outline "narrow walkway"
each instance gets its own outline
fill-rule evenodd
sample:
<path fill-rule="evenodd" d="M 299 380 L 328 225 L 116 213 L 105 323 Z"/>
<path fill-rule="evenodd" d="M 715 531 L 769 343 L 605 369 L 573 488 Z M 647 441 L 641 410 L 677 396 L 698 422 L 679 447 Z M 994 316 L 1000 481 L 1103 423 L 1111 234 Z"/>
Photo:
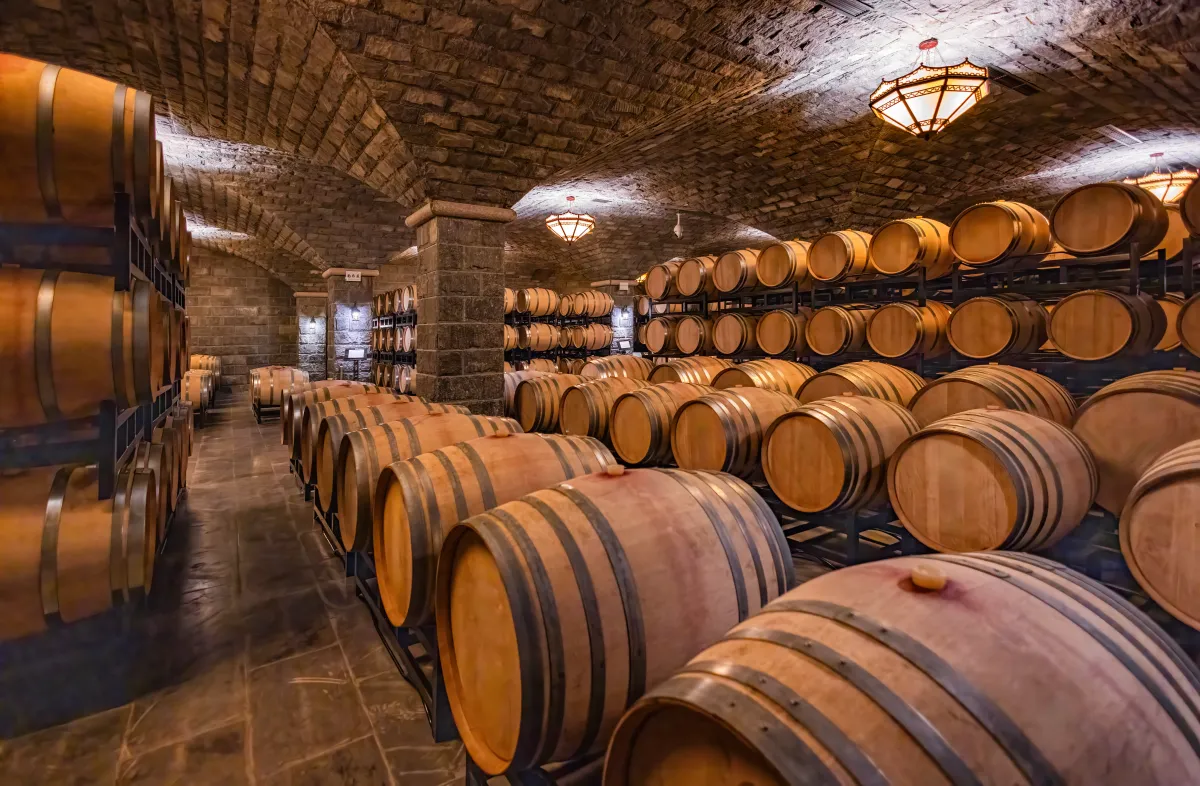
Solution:
<path fill-rule="evenodd" d="M 289 470 L 277 420 L 256 426 L 246 397 L 225 394 L 205 429 L 197 430 L 188 495 L 159 564 L 151 602 L 120 630 L 120 673 L 89 673 L 77 665 L 59 670 L 57 678 L 85 693 L 98 683 L 115 682 L 131 699 L 126 705 L 0 744 L 0 782 L 27 784 L 140 784 L 162 786 L 169 784 L 261 784 L 437 786 L 463 782 L 463 758 L 460 744 L 433 745 L 418 695 L 404 682 L 383 649 L 368 614 L 324 542 Z"/>

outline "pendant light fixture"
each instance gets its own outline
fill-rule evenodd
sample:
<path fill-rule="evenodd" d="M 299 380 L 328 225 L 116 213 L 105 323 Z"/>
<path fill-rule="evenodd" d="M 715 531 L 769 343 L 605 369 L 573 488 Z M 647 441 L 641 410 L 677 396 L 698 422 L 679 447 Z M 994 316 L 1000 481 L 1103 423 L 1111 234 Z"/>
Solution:
<path fill-rule="evenodd" d="M 949 66 L 931 66 L 925 60 L 938 44 L 937 38 L 929 38 L 918 45 L 921 52 L 919 63 L 914 70 L 894 80 L 884 80 L 870 97 L 870 106 L 875 115 L 890 124 L 926 140 L 930 139 L 968 111 L 990 92 L 988 70 L 965 59 L 960 64 Z"/>
<path fill-rule="evenodd" d="M 595 226 L 595 220 L 592 216 L 585 214 L 577 214 L 571 210 L 575 197 L 567 196 L 568 209 L 563 214 L 551 214 L 545 222 L 550 231 L 569 244 L 572 244 L 592 231 Z"/>
<path fill-rule="evenodd" d="M 1124 183 L 1136 185 L 1154 194 L 1165 204 L 1176 204 L 1187 189 L 1198 177 L 1198 172 L 1186 169 L 1174 171 L 1168 167 L 1164 172 L 1161 165 L 1162 152 L 1151 153 L 1151 158 L 1154 168 L 1152 172 L 1141 177 L 1125 179 Z"/>

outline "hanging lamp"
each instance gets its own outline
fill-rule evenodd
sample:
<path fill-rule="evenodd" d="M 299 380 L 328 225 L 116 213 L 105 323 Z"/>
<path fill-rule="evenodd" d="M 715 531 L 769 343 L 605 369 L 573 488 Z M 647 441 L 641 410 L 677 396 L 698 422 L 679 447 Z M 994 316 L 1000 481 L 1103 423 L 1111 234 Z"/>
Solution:
<path fill-rule="evenodd" d="M 570 209 L 576 198 L 568 195 L 567 199 L 568 208 L 563 214 L 551 214 L 545 221 L 547 228 L 560 238 L 568 243 L 572 244 L 592 231 L 595 226 L 595 220 L 592 216 L 585 214 L 577 214 Z"/>
<path fill-rule="evenodd" d="M 1160 162 L 1164 154 L 1161 152 L 1151 153 L 1152 163 L 1155 165 L 1153 171 L 1141 177 L 1125 179 L 1124 183 L 1136 185 L 1154 194 L 1165 204 L 1176 204 L 1187 189 L 1198 178 L 1198 174 L 1195 170 L 1183 169 L 1175 172 L 1168 167 L 1166 171 L 1163 170 Z"/>
<path fill-rule="evenodd" d="M 926 140 L 930 139 L 968 111 L 989 93 L 989 75 L 986 67 L 976 66 L 966 59 L 957 65 L 945 66 L 931 66 L 925 62 L 928 54 L 938 46 L 937 38 L 930 38 L 920 43 L 920 63 L 914 70 L 894 80 L 883 80 L 870 98 L 870 106 L 875 115 L 890 124 Z"/>

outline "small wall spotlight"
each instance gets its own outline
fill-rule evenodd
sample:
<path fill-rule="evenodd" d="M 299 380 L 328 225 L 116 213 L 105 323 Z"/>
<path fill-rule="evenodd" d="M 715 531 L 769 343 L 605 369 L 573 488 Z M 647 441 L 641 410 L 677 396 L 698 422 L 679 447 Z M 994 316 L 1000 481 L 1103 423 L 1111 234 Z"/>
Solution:
<path fill-rule="evenodd" d="M 352 321 L 358 321 L 360 317 L 360 313 L 358 308 L 353 308 L 351 314 Z"/>
<path fill-rule="evenodd" d="M 315 317 L 310 317 L 307 327 L 309 333 L 316 332 L 317 326 Z"/>

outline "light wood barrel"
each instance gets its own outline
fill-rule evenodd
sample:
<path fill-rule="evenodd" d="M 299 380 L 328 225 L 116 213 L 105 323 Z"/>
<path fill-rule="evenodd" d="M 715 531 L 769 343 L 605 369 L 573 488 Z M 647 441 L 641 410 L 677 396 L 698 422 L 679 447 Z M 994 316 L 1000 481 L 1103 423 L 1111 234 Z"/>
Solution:
<path fill-rule="evenodd" d="M 400 330 L 400 340 L 396 350 L 407 353 L 415 351 L 416 347 L 417 331 L 417 327 L 413 325 L 405 325 Z"/>
<path fill-rule="evenodd" d="M 1030 298 L 1021 295 L 1003 293 L 995 295 L 972 298 L 953 310 L 947 326 L 947 337 L 954 350 L 960 354 L 973 359 L 989 359 L 1035 352 L 1046 343 L 1048 336 L 1049 314 L 1045 307 Z"/>
<path fill-rule="evenodd" d="M 319 423 L 314 457 L 315 474 L 308 479 L 316 485 L 315 505 L 325 512 L 335 511 L 337 501 L 335 497 L 338 453 L 344 437 L 349 433 L 418 415 L 433 413 L 471 414 L 466 407 L 457 405 L 430 403 L 413 396 L 404 396 L 395 400 L 326 417 Z"/>
<path fill-rule="evenodd" d="M 735 312 L 719 315 L 713 325 L 713 343 L 719 353 L 726 354 L 735 354 L 743 352 L 752 352 L 758 348 L 756 332 L 759 317 Z"/>
<path fill-rule="evenodd" d="M 877 355 L 887 358 L 899 358 L 917 356 L 931 358 L 946 354 L 951 350 L 947 334 L 951 308 L 937 301 L 927 300 L 925 306 L 904 302 L 894 302 L 883 305 L 872 314 L 866 328 L 867 342 Z"/>
<path fill-rule="evenodd" d="M 1195 535 L 1196 512 L 1200 505 L 1200 441 L 1192 441 L 1181 445 L 1163 454 L 1154 461 L 1132 489 L 1121 512 L 1119 529 L 1121 549 L 1132 574 L 1149 595 L 1175 617 L 1193 628 L 1200 629 L 1200 591 L 1197 587 L 1197 547 Z"/>
<path fill-rule="evenodd" d="M 627 377 L 637 379 L 648 379 L 649 375 L 653 368 L 652 362 L 642 357 L 637 357 L 630 355 L 613 355 L 605 357 L 590 358 L 579 373 L 584 379 L 596 379 L 610 377 Z"/>
<path fill-rule="evenodd" d="M 955 256 L 966 266 L 979 268 L 999 264 L 1011 259 L 1049 252 L 1054 247 L 1049 222 L 1043 214 L 1028 205 L 1010 201 L 996 201 L 971 206 L 957 216 L 950 228 L 950 243 Z"/>
<path fill-rule="evenodd" d="M 307 372 L 291 367 L 277 366 L 271 366 L 251 370 L 250 375 L 251 388 L 250 392 L 252 401 L 256 402 L 261 406 L 274 406 L 281 405 L 283 391 L 289 389 L 297 382 L 307 381 L 308 376 Z"/>
<path fill-rule="evenodd" d="M 560 330 L 556 325 L 541 323 L 532 323 L 532 324 L 518 327 L 518 347 L 525 349 L 531 349 L 535 351 L 546 351 L 558 346 L 560 338 Z"/>
<path fill-rule="evenodd" d="M 77 466 L 44 467 L 0 473 L 0 497 L 5 503 L 0 522 L 5 546 L 0 551 L 0 641 L 44 632 L 48 616 L 70 623 L 107 611 L 115 605 L 141 599 L 151 587 L 156 545 L 155 520 L 159 507 L 156 495 L 156 479 L 149 470 L 127 467 L 117 476 L 114 497 L 100 501 L 98 468 Z"/>
<path fill-rule="evenodd" d="M 1036 372 L 1019 367 L 989 364 L 960 369 L 930 382 L 910 399 L 909 408 L 922 427 L 948 416 L 964 411 L 992 406 L 1023 411 L 1049 419 L 1068 427 L 1073 424 L 1076 408 L 1074 401 L 1069 392 L 1057 382 Z"/>
<path fill-rule="evenodd" d="M 505 351 L 509 351 L 518 347 L 518 332 L 515 326 L 505 324 L 503 330 L 503 347 Z"/>
<path fill-rule="evenodd" d="M 812 513 L 877 507 L 887 501 L 886 472 L 887 463 L 898 446 L 919 429 L 916 419 L 902 406 L 885 400 L 848 394 L 824 399 L 807 404 L 778 418 L 764 436 L 762 463 L 766 480 L 779 499 L 795 510 Z"/>
<path fill-rule="evenodd" d="M 1096 503 L 1114 514 L 1120 514 L 1133 487 L 1159 456 L 1187 442 L 1200 439 L 1200 373 L 1177 370 L 1144 372 L 1116 381 L 1091 396 L 1077 411 L 1073 431 L 1086 445 L 1094 458 L 1099 472 L 1099 491 Z"/>
<path fill-rule="evenodd" d="M 557 373 L 557 368 L 554 360 L 547 358 L 533 358 L 526 363 L 526 370 L 532 370 L 541 371 L 545 373 Z"/>
<path fill-rule="evenodd" d="M 872 235 L 869 251 L 871 265 L 880 274 L 886 276 L 913 276 L 923 269 L 927 280 L 944 277 L 952 273 L 957 261 L 950 244 L 950 227 L 938 221 L 921 216 L 890 221 Z"/>
<path fill-rule="evenodd" d="M 114 193 L 123 191 L 131 195 L 135 214 L 144 219 L 150 218 L 152 160 L 155 152 L 155 120 L 152 96 L 88 74 L 0 52 L 0 148 L 5 152 L 0 167 L 0 222 L 25 223 L 56 223 L 111 228 L 115 219 Z"/>
<path fill-rule="evenodd" d="M 599 441 L 586 437 L 499 432 L 493 435 L 454 444 L 386 465 L 379 476 L 375 496 L 373 539 L 380 594 L 388 617 L 396 626 L 413 627 L 432 621 L 434 580 L 443 536 L 460 521 L 535 491 L 615 465 L 617 460 Z"/>
<path fill-rule="evenodd" d="M 725 253 L 719 257 L 714 267 L 712 278 L 715 288 L 721 293 L 731 293 L 758 286 L 757 269 L 757 260 L 759 252 L 753 249 L 743 249 Z"/>
<path fill-rule="evenodd" d="M 717 260 L 716 255 L 705 255 L 698 257 L 690 258 L 682 261 L 676 275 L 676 285 L 681 296 L 688 297 L 694 297 L 702 294 L 713 295 L 718 294 L 713 278 L 713 273 Z M 648 303 L 647 311 L 638 313 L 648 313 Z"/>
<path fill-rule="evenodd" d="M 760 473 L 759 458 L 763 436 L 772 423 L 784 413 L 799 408 L 800 402 L 787 393 L 759 388 L 738 387 L 718 391 L 684 403 L 678 408 L 672 424 L 671 445 L 676 464 L 682 468 L 725 471 L 745 478 L 755 478 Z"/>
<path fill-rule="evenodd" d="M 1176 319 L 1176 329 L 1181 346 L 1193 355 L 1200 356 L 1200 294 L 1196 294 L 1187 300 L 1181 308 Z"/>
<path fill-rule="evenodd" d="M 211 405 L 213 393 L 213 373 L 208 371 L 190 370 L 185 373 L 181 389 L 181 398 L 185 401 L 192 403 L 200 414 L 207 413 Z"/>
<path fill-rule="evenodd" d="M 295 419 L 293 407 L 295 402 L 299 400 L 302 394 L 308 391 L 359 383 L 351 383 L 338 380 L 310 380 L 294 383 L 290 389 L 283 392 L 280 421 L 283 444 L 290 445 L 292 441 L 292 430 Z M 387 364 L 376 364 L 376 369 Z M 382 383 L 375 383 L 376 387 Z"/>
<path fill-rule="evenodd" d="M 794 240 L 775 243 L 762 250 L 757 259 L 757 277 L 760 285 L 769 288 L 776 288 L 794 284 L 805 285 L 811 282 L 808 266 L 808 252 L 811 244 L 805 241 Z"/>
<path fill-rule="evenodd" d="M 402 364 L 395 367 L 392 387 L 396 392 L 404 394 L 411 394 L 415 392 L 416 386 L 416 370 L 412 365 Z"/>
<path fill-rule="evenodd" d="M 611 415 L 616 399 L 625 393 L 649 386 L 648 381 L 621 377 L 610 377 L 581 383 L 566 390 L 561 397 L 560 405 L 559 428 L 562 434 L 593 437 L 608 445 Z"/>
<path fill-rule="evenodd" d="M 580 315 L 595 318 L 601 317 L 611 314 L 615 306 L 615 302 L 611 295 L 597 290 L 588 290 L 576 294 L 576 310 Z"/>
<path fill-rule="evenodd" d="M 816 370 L 805 364 L 776 359 L 760 359 L 733 365 L 719 372 L 714 378 L 712 383 L 713 387 L 722 390 L 737 387 L 754 387 L 782 392 L 794 397 L 806 381 L 817 374 Z"/>
<path fill-rule="evenodd" d="M 181 450 L 186 450 L 186 446 L 182 445 L 178 433 L 167 425 L 161 423 L 153 429 L 150 440 L 152 444 L 161 445 L 163 449 L 165 466 L 167 501 L 167 508 L 169 512 L 174 512 L 179 498 L 179 493 L 182 481 L 180 455 Z"/>
<path fill-rule="evenodd" d="M 222 383 L 222 364 L 220 356 L 194 354 L 189 357 L 189 369 L 193 369 L 208 370 L 213 372 L 216 378 L 216 384 L 219 389 Z"/>
<path fill-rule="evenodd" d="M 503 302 L 504 314 L 510 314 L 514 312 L 516 307 L 516 292 L 512 289 L 506 287 L 504 290 L 504 298 Z"/>
<path fill-rule="evenodd" d="M 934 550 L 950 552 L 982 551 L 999 549 L 1027 551 L 1051 547 L 1080 523 L 1095 499 L 1098 485 L 1097 469 L 1085 445 L 1067 427 L 1023 411 L 997 409 L 968 410 L 942 419 L 926 427 L 897 448 L 888 467 L 888 493 L 898 519 L 913 536 Z"/>
<path fill-rule="evenodd" d="M 565 293 L 560 295 L 558 314 L 561 316 L 574 316 L 578 314 L 576 310 L 577 306 L 577 293 Z"/>
<path fill-rule="evenodd" d="M 676 261 L 669 261 L 652 266 L 647 273 L 644 285 L 647 295 L 654 300 L 658 300 L 678 295 L 677 278 L 680 262 Z"/>
<path fill-rule="evenodd" d="M 515 415 L 515 396 L 517 387 L 523 380 L 544 376 L 547 372 L 533 370 L 505 372 L 504 381 L 505 411 L 506 416 L 511 417 Z"/>
<path fill-rule="evenodd" d="M 1168 216 L 1162 202 L 1151 193 L 1135 185 L 1121 182 L 1108 182 L 1081 186 L 1064 195 L 1056 204 L 1050 213 L 1050 227 L 1055 240 L 1068 252 L 1081 256 L 1101 255 L 1126 251 L 1135 241 L 1144 252 L 1154 248 L 1165 238 L 1168 227 Z"/>
<path fill-rule="evenodd" d="M 873 306 L 862 304 L 824 306 L 814 311 L 809 318 L 805 327 L 805 337 L 807 345 L 813 353 L 824 356 L 831 356 L 861 350 L 866 343 L 866 326 L 874 310 Z"/>
<path fill-rule="evenodd" d="M 337 502 L 338 530 L 343 546 L 348 549 L 364 550 L 371 544 L 373 515 L 376 486 L 382 469 L 391 464 L 460 442 L 498 433 L 521 433 L 519 425 L 512 419 L 442 412 L 419 414 L 346 433 L 339 445 L 335 469 L 335 490 Z"/>
<path fill-rule="evenodd" d="M 1152 297 L 1144 293 L 1134 295 L 1108 290 L 1087 290 L 1069 295 L 1054 307 L 1049 324 L 1049 338 L 1060 353 L 1078 360 L 1100 360 L 1124 356 L 1138 356 L 1148 354 L 1162 339 L 1166 330 L 1166 318 L 1162 308 Z"/>
<path fill-rule="evenodd" d="M 464 522 L 445 537 L 435 589 L 440 656 L 450 703 L 467 751 L 484 772 L 518 771 L 543 761 L 569 759 L 602 748 L 629 702 L 665 679 L 690 657 L 789 588 L 795 579 L 777 521 L 750 487 L 730 476 L 674 470 L 616 468 L 534 493 Z M 662 566 L 688 565 L 686 582 Z M 669 783 L 704 783 L 696 778 Z"/>
<path fill-rule="evenodd" d="M 165 339 L 160 309 L 161 299 L 147 282 L 134 279 L 132 292 L 115 292 L 113 278 L 79 273 L 0 267 L 0 314 L 8 327 L 0 334 L 0 378 L 4 378 L 4 393 L 0 397 L 0 428 L 35 426 L 55 420 L 89 417 L 99 412 L 101 402 L 114 399 L 123 408 L 153 400 L 163 381 Z"/>
<path fill-rule="evenodd" d="M 836 396 L 848 393 L 879 398 L 907 407 L 913 397 L 925 385 L 925 381 L 915 373 L 902 367 L 873 361 L 859 361 L 838 366 L 823 372 L 805 382 L 796 396 L 803 404 L 831 396 Z"/>
<path fill-rule="evenodd" d="M 610 415 L 610 434 L 612 447 L 624 463 L 631 465 L 663 465 L 672 463 L 670 435 L 672 420 L 680 405 L 716 390 L 706 385 L 676 382 L 663 382 L 626 393 L 617 398 Z"/>
<path fill-rule="evenodd" d="M 562 395 L 568 388 L 586 381 L 582 375 L 558 374 L 550 374 L 520 381 L 516 388 L 514 403 L 514 416 L 524 432 L 552 432 L 557 431 L 559 424 L 560 403 Z"/>
<path fill-rule="evenodd" d="M 654 354 L 676 351 L 675 341 L 676 339 L 675 332 L 679 317 L 656 317 L 646 324 L 645 343 L 648 349 Z"/>
<path fill-rule="evenodd" d="M 306 400 L 300 410 L 300 425 L 293 437 L 296 455 L 300 462 L 297 475 L 307 482 L 313 482 L 317 437 L 320 424 L 325 417 L 366 407 L 398 401 L 407 401 L 410 397 L 385 389 L 366 390 L 367 386 L 362 384 L 363 389 L 340 395 L 342 388 L 328 388 L 304 394 Z"/>
<path fill-rule="evenodd" d="M 528 288 L 517 291 L 516 300 L 516 308 L 519 313 L 535 316 L 548 316 L 556 313 L 559 305 L 559 295 L 554 291 L 543 288 Z"/>
<path fill-rule="evenodd" d="M 1167 351 L 1176 349 L 1181 345 L 1178 327 L 1179 315 L 1185 302 L 1182 296 L 1176 294 L 1169 293 L 1155 299 L 1164 312 L 1166 327 L 1163 337 L 1154 348 L 1155 351 Z"/>
<path fill-rule="evenodd" d="M 285 391 L 283 402 L 281 406 L 281 426 L 284 444 L 294 447 L 290 457 L 300 459 L 300 448 L 296 439 L 300 430 L 304 407 L 309 403 L 356 395 L 367 392 L 379 392 L 386 388 L 380 384 L 361 383 L 338 380 L 321 380 L 295 383 L 290 391 Z M 327 394 L 318 391 L 332 391 Z"/>
<path fill-rule="evenodd" d="M 599 350 L 612 345 L 613 339 L 613 330 L 611 326 L 597 323 L 572 327 L 570 331 L 570 345 L 575 348 L 593 350 Z"/>
<path fill-rule="evenodd" d="M 1102 585 L 1048 560 L 1021 553 L 905 557 L 846 568 L 806 582 L 734 629 L 634 705 L 616 729 L 608 750 L 605 786 L 651 786 L 692 783 L 710 786 L 859 783 L 923 786 L 927 784 L 1138 784 L 1168 786 L 1200 780 L 1196 735 L 1199 673 L 1181 649 L 1136 609 Z"/>
<path fill-rule="evenodd" d="M 675 326 L 675 344 L 680 352 L 689 355 L 700 353 L 710 352 L 715 348 L 714 337 L 714 327 L 712 321 L 705 317 L 692 314 L 681 316 Z"/>
<path fill-rule="evenodd" d="M 168 498 L 170 491 L 170 477 L 171 469 L 168 465 L 169 456 L 164 445 L 154 444 L 147 440 L 140 440 L 130 460 L 130 466 L 135 469 L 148 471 L 152 473 L 154 480 L 152 484 L 154 493 L 155 505 L 151 512 L 153 521 L 149 526 L 148 537 L 152 532 L 156 543 L 161 543 L 164 537 L 171 510 L 168 504 Z"/>
<path fill-rule="evenodd" d="M 167 412 L 163 420 L 163 427 L 175 430 L 177 450 L 175 456 L 178 466 L 179 488 L 180 492 L 187 488 L 190 449 L 190 435 L 189 431 L 190 419 L 190 410 L 186 421 L 178 409 L 173 408 Z"/>
<path fill-rule="evenodd" d="M 868 277 L 876 272 L 871 268 L 869 250 L 872 236 L 865 232 L 849 229 L 825 234 L 816 239 L 809 248 L 808 263 L 809 272 L 815 280 L 823 282 L 833 282 Z"/>
<path fill-rule="evenodd" d="M 557 373 L 578 374 L 583 368 L 586 362 L 583 358 L 569 358 L 560 356 L 557 361 L 556 366 Z"/>
<path fill-rule="evenodd" d="M 809 307 L 800 307 L 796 313 L 784 309 L 772 311 L 759 317 L 755 330 L 756 340 L 760 349 L 770 355 L 803 354 L 807 352 L 807 342 L 805 334 L 806 325 L 813 312 Z"/>
<path fill-rule="evenodd" d="M 408 313 L 416 310 L 417 302 L 418 301 L 416 284 L 410 284 L 402 288 L 400 292 L 400 302 L 399 304 L 401 313 Z"/>
<path fill-rule="evenodd" d="M 711 385 L 714 378 L 721 370 L 734 364 L 730 360 L 706 356 L 698 356 L 689 358 L 673 359 L 666 363 L 654 366 L 647 379 L 652 383 L 681 382 L 703 385 Z"/>

